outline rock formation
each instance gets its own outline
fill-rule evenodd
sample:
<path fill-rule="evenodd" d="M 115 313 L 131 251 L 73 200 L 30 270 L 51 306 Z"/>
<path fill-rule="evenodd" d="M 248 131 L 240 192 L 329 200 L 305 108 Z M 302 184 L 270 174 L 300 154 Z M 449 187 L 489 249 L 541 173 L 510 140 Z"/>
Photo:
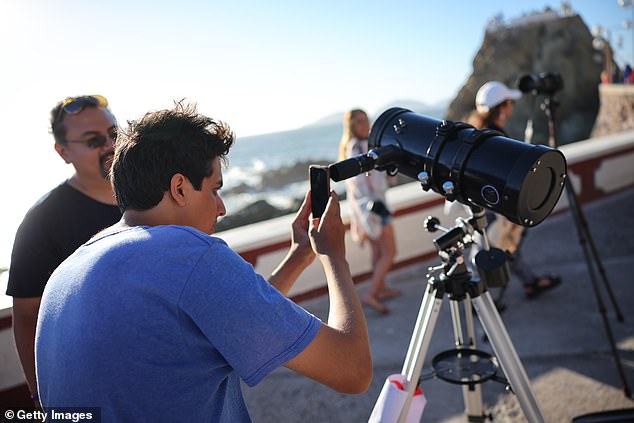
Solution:
<path fill-rule="evenodd" d="M 560 104 L 555 110 L 555 122 L 557 140 L 559 145 L 589 138 L 599 109 L 599 98 L 598 87 L 602 70 L 606 61 L 615 66 L 610 49 L 595 50 L 592 35 L 579 15 L 533 22 L 529 20 L 509 27 L 501 26 L 486 32 L 483 43 L 473 62 L 473 71 L 449 107 L 446 119 L 462 122 L 474 108 L 475 95 L 481 85 L 490 80 L 498 80 L 516 89 L 518 80 L 522 75 L 546 72 L 558 72 L 563 78 L 564 88 L 555 94 L 555 100 Z M 532 118 L 534 131 L 532 143 L 548 144 L 548 129 L 546 116 L 540 107 L 544 99 L 543 95 L 526 94 L 516 103 L 513 115 L 506 127 L 510 137 L 523 140 L 527 121 Z"/>

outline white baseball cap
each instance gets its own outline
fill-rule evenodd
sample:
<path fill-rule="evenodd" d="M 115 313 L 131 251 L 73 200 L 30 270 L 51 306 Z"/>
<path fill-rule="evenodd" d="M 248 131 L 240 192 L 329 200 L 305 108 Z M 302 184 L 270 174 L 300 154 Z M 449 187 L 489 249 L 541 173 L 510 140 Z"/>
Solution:
<path fill-rule="evenodd" d="M 506 85 L 498 81 L 491 81 L 484 84 L 478 91 L 476 95 L 476 108 L 479 113 L 488 113 L 491 109 L 507 100 L 516 100 L 522 97 L 521 91 L 513 89 L 509 89 Z"/>

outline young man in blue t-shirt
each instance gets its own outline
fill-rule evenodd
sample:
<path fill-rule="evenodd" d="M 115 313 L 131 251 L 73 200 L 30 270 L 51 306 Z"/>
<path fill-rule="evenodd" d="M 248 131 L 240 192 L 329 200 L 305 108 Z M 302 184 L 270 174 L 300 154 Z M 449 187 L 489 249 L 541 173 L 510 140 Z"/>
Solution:
<path fill-rule="evenodd" d="M 194 107 L 178 104 L 174 109 L 150 113 L 130 125 L 129 131 L 118 140 L 111 173 L 118 204 L 123 211 L 122 220 L 78 249 L 51 276 L 43 297 L 37 331 L 36 354 L 39 393 L 44 407 L 100 407 L 102 421 L 186 421 L 241 422 L 250 420 L 242 397 L 240 378 L 252 387 L 281 364 L 343 393 L 360 393 L 366 391 L 373 375 L 366 321 L 354 289 L 344 249 L 344 228 L 339 213 L 339 204 L 333 192 L 322 219 L 310 219 L 310 193 L 306 197 L 292 225 L 292 244 L 286 257 L 267 281 L 219 238 L 211 236 L 218 217 L 226 213 L 219 191 L 223 185 L 221 163 L 233 142 L 233 134 L 226 125 L 198 114 Z M 285 296 L 302 271 L 318 256 L 327 276 L 331 304 L 328 322 L 323 323 Z"/>

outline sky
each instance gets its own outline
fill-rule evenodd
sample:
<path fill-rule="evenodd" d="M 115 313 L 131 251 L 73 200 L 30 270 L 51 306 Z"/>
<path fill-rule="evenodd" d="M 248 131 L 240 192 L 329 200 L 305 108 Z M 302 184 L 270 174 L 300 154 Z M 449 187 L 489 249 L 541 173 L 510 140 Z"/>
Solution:
<path fill-rule="evenodd" d="M 83 94 L 103 94 L 121 124 L 148 111 L 170 107 L 174 100 L 185 98 L 198 104 L 200 113 L 228 122 L 239 137 L 297 128 L 331 114 L 358 106 L 371 111 L 403 98 L 430 104 L 453 99 L 471 72 L 473 59 L 482 42 L 486 23 L 500 12 L 507 20 L 549 6 L 559 11 L 560 2 L 513 0 L 393 1 L 278 1 L 110 0 L 105 3 L 81 0 L 1 0 L 0 5 L 0 120 L 2 131 L 0 161 L 1 190 L 0 267 L 8 265 L 12 241 L 21 219 L 33 202 L 73 173 L 53 151 L 53 139 L 48 130 L 48 113 L 55 103 L 66 97 Z M 623 22 L 634 19 L 633 7 L 620 7 L 617 0 L 580 0 L 569 2 L 591 30 L 600 24 L 610 32 L 618 63 L 633 62 L 632 30 L 624 29 Z M 621 48 L 616 45 L 619 35 L 625 39 Z"/>

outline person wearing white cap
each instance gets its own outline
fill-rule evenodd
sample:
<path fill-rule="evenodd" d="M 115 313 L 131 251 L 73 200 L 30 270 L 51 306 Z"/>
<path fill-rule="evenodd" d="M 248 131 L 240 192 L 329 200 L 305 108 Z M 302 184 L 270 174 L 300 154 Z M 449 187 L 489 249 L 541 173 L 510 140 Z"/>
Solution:
<path fill-rule="evenodd" d="M 526 297 L 535 298 L 545 291 L 555 287 L 560 284 L 561 280 L 559 276 L 553 275 L 536 276 L 523 260 L 521 256 L 521 244 L 526 232 L 526 228 L 515 224 L 503 217 L 487 212 L 489 223 L 486 230 L 487 234 L 493 245 L 506 251 L 511 259 L 509 263 L 511 272 L 519 278 L 523 284 Z M 501 132 L 504 136 L 508 136 L 503 128 L 513 112 L 514 102 L 522 97 L 521 91 L 508 88 L 504 83 L 497 81 L 488 81 L 478 90 L 475 101 L 476 111 L 469 116 L 468 123 L 479 129 L 492 129 Z M 500 303 L 503 290 L 496 301 L 497 307 L 502 307 Z M 477 252 L 477 248 L 473 248 L 471 253 L 473 258 Z"/>
<path fill-rule="evenodd" d="M 477 128 L 485 128 L 497 130 L 506 135 L 504 128 L 506 121 L 512 116 L 514 102 L 520 98 L 522 94 L 521 91 L 508 88 L 504 83 L 497 81 L 491 81 L 484 84 L 478 91 L 476 95 L 476 113 L 471 115 L 468 122 Z"/>

